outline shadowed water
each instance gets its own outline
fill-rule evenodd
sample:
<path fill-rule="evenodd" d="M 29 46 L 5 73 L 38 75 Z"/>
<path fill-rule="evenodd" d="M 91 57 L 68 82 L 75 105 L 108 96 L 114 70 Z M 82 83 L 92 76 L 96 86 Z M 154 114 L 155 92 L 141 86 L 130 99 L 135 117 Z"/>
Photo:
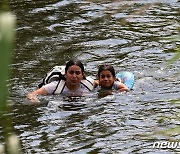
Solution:
<path fill-rule="evenodd" d="M 13 62 L 11 66 L 11 76 L 9 85 L 10 89 L 10 95 L 9 100 L 11 107 L 10 115 L 12 115 L 13 129 L 20 138 L 23 153 L 71 153 L 75 154 L 84 153 L 166 153 L 176 153 L 180 151 L 178 148 L 173 149 L 167 148 L 164 149 L 152 148 L 153 143 L 159 141 L 180 141 L 180 131 L 179 122 L 180 114 L 179 105 L 180 93 L 179 60 L 167 66 L 167 61 L 173 57 L 176 49 L 180 43 L 167 38 L 179 35 L 179 11 L 180 3 L 175 0 L 168 1 L 166 0 L 151 1 L 147 0 L 127 1 L 119 0 L 110 2 L 105 0 L 100 1 L 88 0 L 79 1 L 77 0 L 71 1 L 65 0 L 59 1 L 55 0 L 49 1 L 30 1 L 15 0 L 11 2 L 11 10 L 17 17 L 17 22 L 15 48 L 13 55 Z M 102 63 L 112 64 L 117 71 L 129 71 L 134 73 L 136 79 L 134 89 L 128 93 L 114 93 L 105 97 L 102 93 L 94 92 L 91 96 L 84 98 L 63 98 L 60 96 L 40 96 L 41 104 L 34 104 L 29 102 L 25 97 L 26 93 L 30 91 L 35 90 L 41 79 L 47 71 L 56 65 L 64 65 L 71 57 L 78 57 L 85 65 L 87 75 L 96 76 L 97 70 L 97 66 Z M 0 123 L 0 134 L 4 133 Z"/>

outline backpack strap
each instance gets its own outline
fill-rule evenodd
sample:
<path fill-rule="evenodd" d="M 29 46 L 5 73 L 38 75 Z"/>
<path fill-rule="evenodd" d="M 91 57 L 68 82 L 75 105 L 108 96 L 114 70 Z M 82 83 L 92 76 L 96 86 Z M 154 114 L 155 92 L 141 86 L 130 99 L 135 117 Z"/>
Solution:
<path fill-rule="evenodd" d="M 60 80 L 62 77 L 62 76 L 61 72 L 52 72 L 51 75 L 48 76 L 45 80 L 45 84 L 47 84 L 51 82 L 56 80 Z"/>
<path fill-rule="evenodd" d="M 90 91 L 92 91 L 94 89 L 94 85 L 93 84 L 94 80 L 92 78 L 88 77 L 86 77 L 86 79 L 81 80 L 81 83 Z M 61 79 L 57 85 L 56 89 L 54 90 L 53 94 L 61 94 L 65 86 L 66 82 L 65 80 Z"/>
<path fill-rule="evenodd" d="M 90 91 L 92 91 L 94 88 L 94 79 L 90 78 L 91 77 L 86 77 L 86 79 L 81 80 L 81 83 Z"/>
<path fill-rule="evenodd" d="M 65 86 L 65 82 L 66 84 L 65 80 L 63 80 L 61 79 L 57 85 L 56 89 L 54 90 L 53 94 L 61 94 Z"/>
<path fill-rule="evenodd" d="M 45 84 L 45 79 L 44 77 L 42 81 L 39 85 L 38 83 L 38 88 L 41 88 L 44 84 L 45 86 L 44 82 Z"/>

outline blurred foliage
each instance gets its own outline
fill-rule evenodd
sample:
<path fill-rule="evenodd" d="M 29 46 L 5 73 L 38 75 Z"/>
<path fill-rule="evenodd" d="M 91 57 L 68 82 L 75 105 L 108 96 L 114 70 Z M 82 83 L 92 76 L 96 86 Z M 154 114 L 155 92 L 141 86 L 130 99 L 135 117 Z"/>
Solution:
<path fill-rule="evenodd" d="M 169 65 L 170 64 L 180 59 L 180 46 L 177 47 L 177 48 L 173 50 L 175 53 L 173 57 L 169 60 L 167 64 Z M 167 37 L 164 39 L 169 40 L 173 42 L 180 42 L 180 35 L 174 35 L 170 37 Z M 180 28 L 178 29 L 179 31 L 180 33 Z"/>
<path fill-rule="evenodd" d="M 9 66 L 11 63 L 11 59 L 13 47 L 13 43 L 15 35 L 15 27 L 16 19 L 14 15 L 12 13 L 8 12 L 8 8 L 7 1 L 3 1 L 2 10 L 0 14 L 0 71 L 1 69 L 0 78 L 0 116 L 3 129 L 3 136 L 5 141 L 5 145 L 0 144 L 0 153 L 15 154 L 19 154 L 20 152 L 20 144 L 17 135 L 12 135 L 12 123 L 11 116 L 8 116 L 8 106 L 7 102 L 8 90 L 7 84 L 8 86 L 8 82 L 10 71 Z"/>
<path fill-rule="evenodd" d="M 11 58 L 13 46 L 14 35 L 15 31 L 14 32 L 15 22 L 15 16 L 14 16 L 9 12 L 4 12 L 0 14 L 0 71 L 1 69 L 0 78 L 0 95 L 0 110 L 1 112 L 6 110 L 7 106 L 6 104 L 7 94 L 7 83 L 9 75 L 9 65 L 11 62 Z"/>
<path fill-rule="evenodd" d="M 180 59 L 180 47 L 179 49 L 178 47 L 177 52 L 174 56 L 169 62 L 172 63 Z"/>

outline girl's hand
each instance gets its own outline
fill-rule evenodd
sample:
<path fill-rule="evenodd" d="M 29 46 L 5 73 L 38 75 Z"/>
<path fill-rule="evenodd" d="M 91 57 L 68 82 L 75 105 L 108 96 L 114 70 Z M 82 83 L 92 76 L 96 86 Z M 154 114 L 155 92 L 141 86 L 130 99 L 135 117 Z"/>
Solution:
<path fill-rule="evenodd" d="M 121 82 L 122 84 L 122 80 L 120 78 L 116 78 L 115 80 Z"/>
<path fill-rule="evenodd" d="M 118 91 L 122 92 L 123 91 L 129 92 L 130 91 L 126 86 L 125 84 L 121 83 L 119 86 L 119 87 Z"/>
<path fill-rule="evenodd" d="M 94 88 L 96 88 L 99 84 L 99 80 L 94 80 Z"/>

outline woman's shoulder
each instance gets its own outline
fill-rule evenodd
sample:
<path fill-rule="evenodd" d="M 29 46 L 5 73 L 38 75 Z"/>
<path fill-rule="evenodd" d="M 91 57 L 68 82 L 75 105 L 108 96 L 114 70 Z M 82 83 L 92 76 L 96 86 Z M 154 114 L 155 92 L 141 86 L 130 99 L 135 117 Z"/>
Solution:
<path fill-rule="evenodd" d="M 43 86 L 43 87 L 56 85 L 60 82 L 57 80 L 55 81 L 53 81 Z"/>
<path fill-rule="evenodd" d="M 81 80 L 80 85 L 83 85 L 81 86 L 85 87 L 90 91 L 92 91 L 93 90 L 95 86 L 94 85 L 94 79 L 90 77 L 86 77 L 85 79 Z"/>
<path fill-rule="evenodd" d="M 52 94 L 56 88 L 59 82 L 60 81 L 53 81 L 43 86 L 44 89 L 45 87 L 45 90 L 49 93 L 47 94 Z"/>

